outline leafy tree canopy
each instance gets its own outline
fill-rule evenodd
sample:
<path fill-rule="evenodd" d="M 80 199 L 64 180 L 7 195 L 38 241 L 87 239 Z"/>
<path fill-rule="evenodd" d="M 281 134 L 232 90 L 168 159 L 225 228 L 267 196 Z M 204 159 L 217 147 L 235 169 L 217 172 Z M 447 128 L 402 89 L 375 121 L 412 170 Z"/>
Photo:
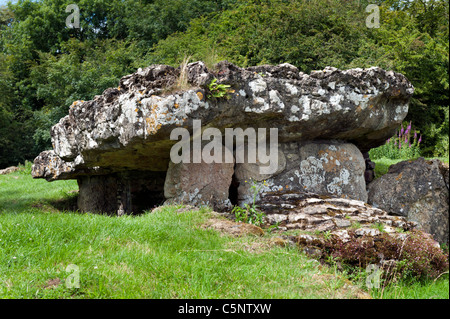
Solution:
<path fill-rule="evenodd" d="M 406 74 L 416 88 L 408 117 L 424 136 L 422 153 L 426 155 L 448 155 L 448 101 L 449 35 L 448 0 L 381 0 L 377 1 L 357 0 L 87 0 L 76 1 L 80 11 L 80 28 L 66 28 L 66 19 L 70 13 L 65 10 L 72 0 L 20 0 L 0 9 L 0 168 L 33 159 L 40 151 L 51 147 L 49 130 L 67 111 L 73 100 L 89 100 L 109 87 L 116 86 L 120 77 L 153 63 L 177 65 L 188 55 L 193 60 L 203 60 L 210 66 L 224 59 L 243 67 L 267 63 L 274 64 L 289 62 L 305 72 L 331 65 L 340 68 L 379 66 Z M 369 14 L 364 11 L 369 2 L 380 6 L 380 28 L 368 28 L 365 23 Z"/>

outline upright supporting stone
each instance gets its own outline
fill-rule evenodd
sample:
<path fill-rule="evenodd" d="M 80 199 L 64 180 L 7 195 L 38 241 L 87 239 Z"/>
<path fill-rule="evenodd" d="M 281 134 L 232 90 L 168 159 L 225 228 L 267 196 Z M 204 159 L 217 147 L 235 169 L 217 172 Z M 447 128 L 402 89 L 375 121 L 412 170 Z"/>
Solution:
<path fill-rule="evenodd" d="M 229 189 L 231 184 L 234 171 L 234 162 L 230 163 L 205 163 L 202 159 L 202 163 L 178 163 L 176 164 L 170 161 L 164 186 L 164 194 L 168 204 L 181 203 L 196 205 L 207 205 L 212 207 L 217 210 L 231 209 L 231 203 L 229 199 Z M 232 153 L 225 147 L 223 147 L 223 153 Z"/>
<path fill-rule="evenodd" d="M 130 189 L 130 181 L 127 179 L 118 179 L 117 203 L 118 208 L 117 211 L 117 215 L 120 216 L 132 212 L 132 201 Z"/>
<path fill-rule="evenodd" d="M 113 176 L 109 175 L 103 176 L 97 176 L 83 176 L 78 178 L 79 194 L 77 203 L 78 205 L 78 209 L 84 212 L 97 212 L 101 213 L 106 212 L 117 212 L 117 189 L 118 191 L 117 179 Z"/>
<path fill-rule="evenodd" d="M 260 192 L 268 192 L 286 190 L 305 191 L 323 195 L 327 195 L 358 200 L 367 202 L 367 195 L 364 177 L 365 165 L 364 159 L 361 153 L 355 145 L 336 141 L 322 142 L 290 143 L 280 144 L 279 153 L 279 169 L 275 174 L 266 176 L 258 174 L 255 164 L 236 164 L 236 176 L 240 183 L 238 192 L 240 203 L 250 203 L 253 199 L 253 192 L 251 185 L 255 182 L 261 185 Z"/>
<path fill-rule="evenodd" d="M 366 169 L 364 175 L 365 180 L 366 184 L 367 185 L 375 179 L 375 168 L 376 164 L 372 161 L 371 162 L 370 156 L 368 152 L 364 152 L 363 154 L 365 162 Z"/>

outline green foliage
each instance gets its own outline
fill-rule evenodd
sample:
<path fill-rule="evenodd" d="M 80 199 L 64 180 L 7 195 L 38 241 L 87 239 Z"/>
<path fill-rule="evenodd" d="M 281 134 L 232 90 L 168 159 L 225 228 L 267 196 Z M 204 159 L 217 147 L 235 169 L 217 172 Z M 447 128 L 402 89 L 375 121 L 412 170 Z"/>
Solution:
<path fill-rule="evenodd" d="M 182 55 L 191 55 L 195 59 L 203 59 L 210 49 L 214 48 L 219 56 L 223 56 L 229 61 L 241 66 L 247 66 L 268 63 L 276 64 L 287 62 L 294 64 L 305 72 L 331 65 L 338 67 L 343 67 L 357 57 L 358 48 L 369 31 L 364 24 L 364 10 L 349 3 L 328 0 L 324 1 L 258 1 L 242 1 L 240 6 L 232 10 L 225 11 L 220 14 L 193 20 L 188 30 L 184 33 L 177 33 L 158 43 L 151 55 L 152 62 L 176 64 Z"/>
<path fill-rule="evenodd" d="M 263 224 L 264 222 L 264 213 L 258 210 L 256 206 L 251 205 L 247 204 L 244 204 L 244 208 L 237 206 L 233 207 L 232 213 L 235 215 L 236 221 L 241 222 L 252 224 L 259 226 Z"/>
<path fill-rule="evenodd" d="M 230 85 L 220 84 L 217 83 L 217 79 L 215 77 L 211 82 L 211 83 L 207 85 L 208 92 L 207 96 L 208 98 L 212 98 L 213 97 L 217 99 L 222 98 L 229 98 L 228 94 L 229 92 Z"/>
<path fill-rule="evenodd" d="M 385 228 L 383 223 L 375 223 L 374 225 L 373 223 L 373 228 L 378 230 L 382 233 L 385 232 Z"/>
<path fill-rule="evenodd" d="M 252 190 L 253 196 L 252 204 L 244 203 L 244 207 L 236 206 L 232 209 L 232 214 L 234 214 L 237 221 L 253 224 L 257 226 L 264 224 L 265 215 L 263 212 L 259 211 L 257 205 L 255 204 L 257 196 L 262 187 L 266 185 L 266 180 L 262 183 L 258 183 L 257 181 L 252 180 L 251 182 L 252 184 L 250 189 Z"/>
<path fill-rule="evenodd" d="M 378 60 L 389 60 L 393 70 L 403 73 L 411 82 L 416 89 L 411 102 L 407 119 L 412 121 L 424 137 L 422 152 L 424 156 L 445 156 L 442 146 L 437 147 L 438 142 L 448 135 L 448 118 L 445 117 L 445 113 L 449 106 L 449 81 L 448 77 L 449 63 L 449 46 L 448 37 L 449 33 L 448 6 L 448 1 L 425 1 L 414 0 L 410 1 L 386 1 L 381 13 L 382 19 L 380 28 L 375 33 L 378 41 L 384 50 L 384 55 Z M 391 5 L 399 10 L 390 10 Z"/>
<path fill-rule="evenodd" d="M 216 1 L 200 0 L 159 0 L 149 1 L 131 0 L 126 2 L 125 7 L 125 16 L 124 21 L 127 27 L 128 39 L 136 42 L 140 48 L 150 48 L 160 40 L 165 38 L 173 33 L 185 31 L 189 26 L 190 21 L 201 16 L 231 8 L 237 1 L 235 0 L 220 0 Z"/>
<path fill-rule="evenodd" d="M 374 160 L 383 158 L 392 159 L 410 159 L 417 158 L 421 156 L 420 145 L 422 142 L 422 137 L 417 130 L 413 130 L 411 123 L 405 123 L 401 125 L 401 126 L 393 137 L 387 140 L 385 144 L 377 148 L 371 149 L 369 152 L 370 158 Z"/>
<path fill-rule="evenodd" d="M 25 163 L 23 164 L 19 164 L 19 173 L 22 175 L 30 176 L 31 174 L 32 167 L 33 163 L 29 161 L 25 161 Z"/>

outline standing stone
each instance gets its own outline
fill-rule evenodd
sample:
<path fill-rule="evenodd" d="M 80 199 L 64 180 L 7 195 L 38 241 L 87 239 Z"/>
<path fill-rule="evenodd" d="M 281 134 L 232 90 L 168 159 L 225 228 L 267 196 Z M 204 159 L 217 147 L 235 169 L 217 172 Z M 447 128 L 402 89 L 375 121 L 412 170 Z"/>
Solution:
<path fill-rule="evenodd" d="M 386 174 L 372 182 L 368 187 L 368 203 L 374 206 L 384 210 L 391 214 L 406 217 L 408 220 L 417 222 L 420 229 L 428 233 L 432 234 L 435 240 L 441 243 L 448 243 L 449 237 L 449 189 L 445 179 L 446 177 L 448 182 L 448 166 L 437 160 L 426 161 L 423 157 L 413 161 L 403 161 L 391 166 Z"/>
<path fill-rule="evenodd" d="M 166 204 L 181 204 L 204 205 L 210 206 L 217 210 L 231 209 L 231 204 L 229 198 L 229 189 L 234 171 L 234 161 L 231 163 L 225 163 L 223 157 L 223 163 L 205 163 L 202 158 L 202 163 L 192 163 L 192 152 L 191 155 L 191 163 L 185 163 L 181 162 L 176 164 L 170 161 L 164 185 L 164 195 L 167 200 Z M 232 156 L 232 153 L 226 147 L 222 147 L 223 155 L 227 153 Z"/>
<path fill-rule="evenodd" d="M 366 183 L 364 178 L 365 162 L 360 150 L 352 144 L 334 141 L 326 142 L 290 143 L 280 144 L 279 151 L 278 171 L 272 175 L 260 175 L 256 164 L 236 164 L 236 176 L 239 181 L 239 200 L 243 203 L 250 203 L 254 199 L 251 187 L 253 183 L 259 184 L 260 192 L 268 192 L 286 190 L 305 191 L 323 195 L 367 201 Z M 259 200 L 259 195 L 255 198 Z"/>
<path fill-rule="evenodd" d="M 127 171 L 117 173 L 105 175 L 79 176 L 77 180 L 79 185 L 78 210 L 85 212 L 94 212 L 114 214 L 120 216 L 126 214 L 139 213 L 164 203 L 163 186 L 165 178 L 165 172 L 151 172 Z"/>
<path fill-rule="evenodd" d="M 101 213 L 106 212 L 118 212 L 118 207 L 117 194 L 118 188 L 117 179 L 113 176 L 85 176 L 78 178 L 79 192 L 77 203 L 79 210 L 85 212 Z"/>
<path fill-rule="evenodd" d="M 368 152 L 363 153 L 363 154 L 365 162 L 366 168 L 364 175 L 365 180 L 366 184 L 367 185 L 375 179 L 375 168 L 376 164 L 372 161 L 370 160 L 370 156 Z"/>

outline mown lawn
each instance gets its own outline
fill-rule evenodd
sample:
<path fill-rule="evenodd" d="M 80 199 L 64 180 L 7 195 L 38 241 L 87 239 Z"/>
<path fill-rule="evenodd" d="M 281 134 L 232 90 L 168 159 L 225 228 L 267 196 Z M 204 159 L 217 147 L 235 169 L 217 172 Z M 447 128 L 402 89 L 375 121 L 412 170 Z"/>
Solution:
<path fill-rule="evenodd" d="M 271 235 L 268 231 L 264 237 L 247 236 L 235 238 L 201 226 L 213 215 L 208 209 L 177 213 L 177 207 L 171 206 L 138 216 L 114 217 L 66 211 L 72 207 L 76 198 L 77 183 L 73 181 L 60 181 L 51 183 L 41 180 L 33 180 L 26 171 L 0 177 L 0 298 L 265 298 L 306 298 L 310 299 L 355 298 L 361 295 L 361 290 L 349 287 L 349 281 L 332 267 L 321 266 L 318 262 L 308 258 L 296 248 L 281 247 L 269 244 Z M 425 288 L 415 293 L 406 292 L 412 284 L 401 284 L 393 293 L 389 288 L 382 291 L 370 291 L 374 298 L 448 298 L 448 275 L 442 277 L 435 283 L 431 281 L 423 284 Z"/>
<path fill-rule="evenodd" d="M 296 249 L 265 245 L 261 238 L 247 236 L 239 239 L 200 227 L 211 214 L 207 209 L 176 214 L 177 207 L 168 207 L 157 212 L 134 217 L 114 217 L 57 210 L 53 205 L 64 205 L 64 200 L 70 203 L 73 199 L 71 192 L 77 189 L 76 183 L 69 181 L 49 183 L 18 173 L 0 177 L 0 298 L 334 298 L 356 298 L 356 293 L 342 288 L 348 282 L 334 273 L 332 269 L 320 266 L 317 262 L 309 259 Z M 71 287 L 79 274 L 79 288 Z"/>

